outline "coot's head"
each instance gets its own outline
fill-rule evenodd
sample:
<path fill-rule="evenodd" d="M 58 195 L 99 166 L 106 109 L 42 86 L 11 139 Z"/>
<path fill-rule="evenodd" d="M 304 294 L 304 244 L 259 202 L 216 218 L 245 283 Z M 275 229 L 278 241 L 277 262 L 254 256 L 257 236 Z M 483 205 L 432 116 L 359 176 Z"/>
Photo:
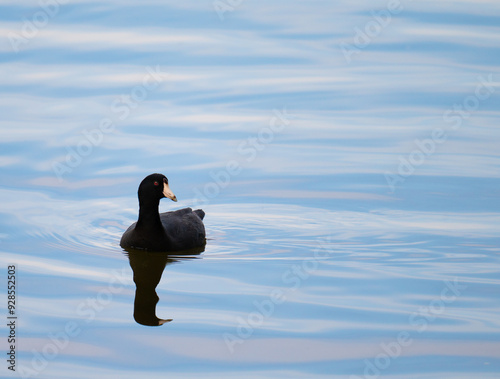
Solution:
<path fill-rule="evenodd" d="M 161 174 L 156 173 L 148 176 L 142 181 L 139 187 L 138 192 L 138 196 L 140 200 L 158 200 L 164 197 L 166 197 L 176 202 L 177 198 L 170 189 L 168 184 L 168 180 L 165 176 Z"/>

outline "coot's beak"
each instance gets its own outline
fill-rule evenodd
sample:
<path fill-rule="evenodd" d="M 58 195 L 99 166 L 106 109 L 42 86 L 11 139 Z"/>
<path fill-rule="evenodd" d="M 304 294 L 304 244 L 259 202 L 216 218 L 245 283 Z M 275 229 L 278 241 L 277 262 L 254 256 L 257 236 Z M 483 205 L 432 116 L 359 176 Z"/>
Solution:
<path fill-rule="evenodd" d="M 158 325 L 160 326 L 164 324 L 172 321 L 174 319 L 158 319 Z"/>
<path fill-rule="evenodd" d="M 176 197 L 170 189 L 167 182 L 165 181 L 164 180 L 163 195 L 166 197 L 170 199 L 175 202 L 177 202 L 177 198 Z"/>

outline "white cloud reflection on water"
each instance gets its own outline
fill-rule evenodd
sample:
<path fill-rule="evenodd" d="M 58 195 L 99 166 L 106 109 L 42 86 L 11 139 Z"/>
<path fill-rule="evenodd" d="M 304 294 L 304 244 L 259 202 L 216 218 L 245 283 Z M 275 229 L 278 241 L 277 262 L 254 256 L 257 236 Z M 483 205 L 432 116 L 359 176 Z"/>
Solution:
<path fill-rule="evenodd" d="M 436 54 L 433 46 L 441 41 L 450 43 L 460 31 L 462 47 L 493 48 L 498 28 L 493 26 L 479 26 L 473 17 L 466 30 L 460 10 L 467 2 L 454 4 L 456 23 L 430 23 L 423 28 L 422 19 L 448 8 L 449 4 L 427 3 L 425 8 L 405 3 L 405 9 L 371 45 L 361 51 L 357 62 L 347 64 L 340 59 L 338 44 L 349 38 L 356 25 L 361 27 L 371 18 L 363 13 L 367 4 L 340 3 L 334 9 L 328 1 L 314 5 L 296 4 L 290 9 L 282 7 L 283 3 L 247 5 L 231 14 L 237 19 L 249 19 L 274 29 L 283 28 L 281 34 L 241 25 L 239 30 L 228 33 L 223 24 L 205 20 L 210 27 L 189 29 L 177 26 L 146 28 L 138 22 L 127 27 L 108 25 L 100 30 L 84 31 L 81 26 L 62 22 L 67 16 L 64 12 L 36 36 L 22 53 L 37 52 L 18 62 L 3 62 L 2 67 L 10 74 L 2 78 L 4 112 L 13 128 L 6 134 L 5 142 L 33 140 L 49 147 L 49 161 L 39 168 L 51 175 L 50 162 L 62 158 L 65 146 L 74 146 L 81 137 L 82 130 L 96 127 L 100 119 L 109 115 L 111 102 L 138 82 L 145 66 L 114 58 L 112 52 L 83 64 L 77 59 L 60 59 L 40 64 L 37 60 L 51 56 L 39 53 L 41 48 L 67 52 L 116 50 L 140 55 L 150 51 L 160 54 L 155 58 L 141 60 L 150 64 L 161 64 L 168 73 L 168 82 L 160 88 L 126 120 L 117 123 L 117 133 L 108 136 L 96 155 L 117 153 L 113 149 L 156 150 L 158 155 L 166 149 L 151 147 L 151 132 L 160 144 L 167 144 L 174 134 L 179 140 L 168 147 L 193 144 L 192 132 L 202 131 L 209 134 L 200 138 L 198 152 L 209 151 L 209 160 L 223 165 L 231 151 L 212 148 L 220 136 L 209 138 L 212 132 L 233 131 L 239 134 L 234 143 L 256 131 L 273 107 L 285 106 L 299 118 L 281 134 L 278 143 L 319 138 L 331 140 L 322 155 L 314 155 L 319 146 L 296 144 L 311 155 L 291 162 L 295 155 L 284 146 L 273 146 L 273 154 L 287 157 L 283 163 L 274 157 L 272 166 L 264 162 L 255 167 L 262 171 L 273 166 L 278 173 L 291 167 L 300 172 L 335 173 L 344 172 L 381 173 L 397 164 L 397 155 L 410 153 L 414 138 L 425 138 L 435 127 L 443 127 L 442 112 L 472 92 L 479 73 L 499 73 L 497 66 L 469 57 L 470 63 L 450 49 Z M 488 103 L 474 114 L 474 120 L 481 119 L 480 126 L 463 127 L 414 175 L 452 175 L 498 177 L 496 140 L 499 129 L 495 127 L 498 114 Z M 233 57 L 259 57 L 251 66 L 244 62 L 225 61 L 226 53 Z M 168 4 L 175 8 L 205 10 L 211 6 Z M 487 14 L 493 2 L 485 2 L 471 13 Z M 324 160 L 341 163 L 334 169 L 317 167 Z M 301 57 L 304 62 L 268 60 L 278 58 Z M 359 135 L 378 144 L 362 145 L 357 140 Z M 401 44 L 420 46 L 407 50 L 389 47 Z M 16 23 L 12 22 L 2 33 L 15 29 Z M 306 37 L 312 33 L 324 33 L 311 40 Z M 30 96 L 18 94 L 29 87 Z M 204 58 L 213 57 L 215 62 L 205 63 Z M 384 8 L 384 1 L 372 6 Z M 421 19 L 411 16 L 419 10 Z M 402 96 L 406 101 L 402 104 L 396 104 Z M 491 157 L 478 157 L 479 151 Z"/>

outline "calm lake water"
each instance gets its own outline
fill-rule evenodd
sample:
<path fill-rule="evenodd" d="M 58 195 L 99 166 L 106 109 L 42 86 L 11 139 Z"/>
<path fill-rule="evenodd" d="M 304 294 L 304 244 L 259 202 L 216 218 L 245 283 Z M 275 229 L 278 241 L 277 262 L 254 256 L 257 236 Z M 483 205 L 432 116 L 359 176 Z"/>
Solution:
<path fill-rule="evenodd" d="M 500 378 L 500 127 L 500 7 L 497 1 L 281 1 L 141 1 L 24 1 L 5 0 L 0 3 L 1 45 L 0 234 L 4 329 L 1 339 L 4 353 L 0 377 L 51 378 L 316 378 Z M 161 212 L 187 206 L 204 209 L 208 241 L 204 252 L 187 256 L 125 252 L 118 245 L 122 233 L 137 217 L 137 188 L 142 178 L 155 171 L 166 175 L 179 203 L 162 199 Z M 8 313 L 7 278 L 9 265 L 15 266 L 16 288 L 15 319 Z M 14 360 L 9 362 L 10 343 L 14 345 Z M 167 320 L 162 326 L 145 326 L 159 320 Z"/>

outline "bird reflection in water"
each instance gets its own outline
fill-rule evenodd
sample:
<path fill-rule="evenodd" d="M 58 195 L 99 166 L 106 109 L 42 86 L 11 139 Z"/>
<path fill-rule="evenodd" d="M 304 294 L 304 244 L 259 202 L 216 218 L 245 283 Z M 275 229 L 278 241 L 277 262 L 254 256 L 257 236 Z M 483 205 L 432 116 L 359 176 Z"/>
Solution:
<path fill-rule="evenodd" d="M 204 247 L 199 248 L 174 254 L 170 253 L 149 252 L 142 250 L 130 249 L 126 249 L 126 255 L 128 256 L 130 265 L 133 271 L 133 279 L 136 285 L 136 290 L 134 304 L 134 318 L 137 323 L 148 326 L 159 326 L 171 321 L 173 319 L 161 319 L 156 316 L 156 308 L 159 298 L 156 292 L 156 288 L 161 279 L 164 270 L 167 265 L 172 263 L 177 262 L 185 256 L 191 255 L 199 255 L 204 251 Z"/>

